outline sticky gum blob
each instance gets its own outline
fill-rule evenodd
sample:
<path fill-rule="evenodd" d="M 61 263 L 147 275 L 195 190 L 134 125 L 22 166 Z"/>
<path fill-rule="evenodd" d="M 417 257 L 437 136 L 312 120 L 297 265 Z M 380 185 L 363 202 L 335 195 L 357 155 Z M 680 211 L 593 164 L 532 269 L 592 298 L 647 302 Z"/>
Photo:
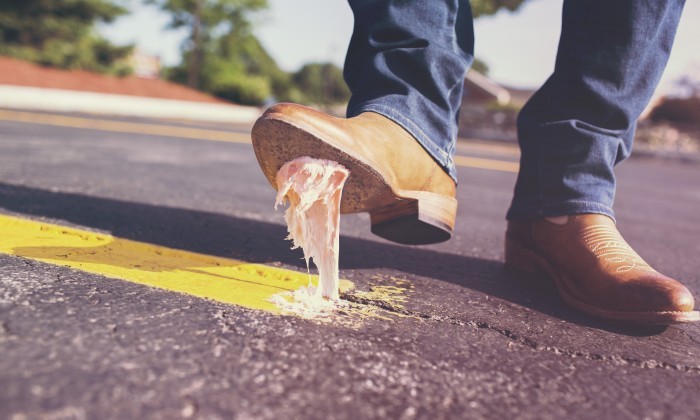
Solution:
<path fill-rule="evenodd" d="M 276 175 L 277 193 L 275 208 L 281 204 L 289 203 L 284 216 L 288 227 L 289 239 L 293 241 L 292 249 L 301 248 L 308 268 L 311 259 L 319 270 L 319 285 L 315 288 L 311 283 L 302 291 L 295 292 L 295 300 L 308 300 L 310 305 L 314 302 L 319 305 L 339 300 L 339 235 L 340 205 L 343 186 L 349 175 L 349 171 L 341 165 L 332 161 L 301 157 L 284 164 Z"/>

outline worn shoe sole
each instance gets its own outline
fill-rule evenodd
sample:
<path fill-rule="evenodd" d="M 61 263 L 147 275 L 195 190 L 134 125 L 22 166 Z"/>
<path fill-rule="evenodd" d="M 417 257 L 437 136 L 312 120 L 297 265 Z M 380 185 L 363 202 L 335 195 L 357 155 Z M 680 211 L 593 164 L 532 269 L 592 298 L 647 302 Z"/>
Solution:
<path fill-rule="evenodd" d="M 533 274 L 544 271 L 554 282 L 562 299 L 571 306 L 583 312 L 596 317 L 641 324 L 656 325 L 665 325 L 700 321 L 700 312 L 696 311 L 646 311 L 642 312 L 624 311 L 614 311 L 598 307 L 574 298 L 561 276 L 555 268 L 535 252 L 506 235 L 505 246 L 505 264 L 510 267 Z"/>
<path fill-rule="evenodd" d="M 413 245 L 437 243 L 449 240 L 453 232 L 456 214 L 457 202 L 455 198 L 430 192 L 401 190 L 394 187 L 370 164 L 348 150 L 344 150 L 334 144 L 330 135 L 297 121 L 292 121 L 282 114 L 268 113 L 257 119 L 252 131 L 252 141 L 257 159 L 264 174 L 272 186 L 277 189 L 275 179 L 277 173 L 284 163 L 303 156 L 334 161 L 344 166 L 351 172 L 343 190 L 341 205 L 341 213 L 369 212 L 371 219 L 371 230 L 374 234 L 394 242 Z"/>

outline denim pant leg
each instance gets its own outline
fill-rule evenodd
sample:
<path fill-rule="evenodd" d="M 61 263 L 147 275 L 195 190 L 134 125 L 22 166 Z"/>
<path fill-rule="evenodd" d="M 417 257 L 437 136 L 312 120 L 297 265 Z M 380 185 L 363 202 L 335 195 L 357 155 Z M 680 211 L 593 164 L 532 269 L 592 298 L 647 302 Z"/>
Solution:
<path fill-rule="evenodd" d="M 630 155 L 637 120 L 653 94 L 668 59 L 683 5 L 684 0 L 565 0 L 561 36 L 554 73 L 522 109 L 518 119 L 518 134 L 522 153 L 521 166 L 507 218 L 514 221 L 528 221 L 543 217 L 582 213 L 600 213 L 615 218 L 612 208 L 616 184 L 613 167 Z"/>
<path fill-rule="evenodd" d="M 396 122 L 413 135 L 438 163 L 456 180 L 456 172 L 453 160 L 465 73 L 473 61 L 473 25 L 469 0 L 432 0 L 428 1 L 384 0 L 349 0 L 355 19 L 354 29 L 344 66 L 344 77 L 352 93 L 347 112 L 348 118 L 369 111 L 381 114 Z"/>

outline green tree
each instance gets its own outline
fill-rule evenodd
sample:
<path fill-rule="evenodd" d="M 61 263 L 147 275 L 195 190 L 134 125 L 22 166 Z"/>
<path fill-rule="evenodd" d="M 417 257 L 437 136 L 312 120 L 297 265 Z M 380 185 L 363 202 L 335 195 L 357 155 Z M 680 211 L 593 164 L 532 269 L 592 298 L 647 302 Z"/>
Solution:
<path fill-rule="evenodd" d="M 116 46 L 95 34 L 94 25 L 98 22 L 111 22 L 128 11 L 113 0 L 72 0 L 60 1 L 38 0 L 1 0 L 0 5 L 0 54 L 6 55 L 57 67 L 124 74 L 130 70 L 123 60 L 132 50 L 132 46 Z"/>
<path fill-rule="evenodd" d="M 292 79 L 295 85 L 303 94 L 303 99 L 307 102 L 319 104 L 332 104 L 346 102 L 350 96 L 350 92 L 343 78 L 342 69 L 331 63 L 311 63 L 303 66 L 300 70 L 293 74 Z"/>
<path fill-rule="evenodd" d="M 199 88 L 220 97 L 244 104 L 259 105 L 273 97 L 288 100 L 295 98 L 290 75 L 280 69 L 274 60 L 251 32 L 250 25 L 244 24 L 230 27 L 228 31 L 210 40 L 206 45 L 201 58 L 199 80 Z M 189 65 L 193 51 L 185 51 L 181 65 L 171 69 L 167 75 L 168 79 L 184 84 L 188 82 Z"/>
<path fill-rule="evenodd" d="M 216 34 L 245 29 L 249 27 L 249 16 L 251 12 L 261 10 L 267 7 L 267 0 L 144 0 L 148 4 L 155 4 L 162 10 L 170 14 L 171 19 L 168 25 L 170 29 L 188 28 L 190 34 L 183 46 L 183 56 L 187 59 L 186 80 L 188 85 L 195 88 L 200 88 L 200 80 L 207 54 L 215 46 Z"/>
<path fill-rule="evenodd" d="M 470 0 L 473 17 L 477 18 L 481 16 L 492 15 L 503 9 L 510 11 L 516 11 L 526 0 Z"/>
<path fill-rule="evenodd" d="M 226 99 L 245 104 L 260 105 L 272 99 L 279 100 L 324 105 L 342 103 L 349 99 L 349 91 L 343 79 L 341 69 L 329 63 L 313 63 L 305 65 L 297 72 L 290 74 L 280 69 L 252 32 L 250 18 L 252 13 L 267 7 L 267 0 L 143 0 L 150 4 L 155 4 L 172 16 L 168 28 L 189 28 L 190 35 L 183 45 L 183 60 L 181 64 L 168 70 L 166 76 L 171 80 L 192 86 Z M 513 9 L 526 0 L 474 0 L 480 15 L 493 13 L 501 8 Z M 488 66 L 478 61 L 474 67 L 486 71 Z"/>
<path fill-rule="evenodd" d="M 272 96 L 272 84 L 269 76 L 261 71 L 251 71 L 251 67 L 257 67 L 259 55 L 251 57 L 253 62 L 247 60 L 246 47 L 250 48 L 251 44 L 255 45 L 255 38 L 247 38 L 233 44 L 229 44 L 228 37 L 217 39 L 215 50 L 203 55 L 200 77 L 200 88 L 219 97 L 239 103 L 250 105 L 259 105 Z M 187 52 L 184 62 L 177 70 L 175 81 L 186 82 L 188 76 L 186 63 L 193 52 Z"/>
<path fill-rule="evenodd" d="M 472 64 L 471 69 L 472 69 L 482 74 L 487 76 L 489 71 L 489 66 L 483 61 L 477 58 L 475 58 Z"/>
<path fill-rule="evenodd" d="M 239 78 L 244 77 L 264 78 L 268 83 L 267 95 L 260 102 L 268 99 L 272 96 L 279 99 L 286 100 L 294 99 L 293 87 L 290 74 L 280 69 L 275 61 L 264 48 L 258 39 L 245 27 L 239 27 L 220 37 L 217 43 L 216 56 L 221 58 L 227 62 L 226 71 L 239 74 Z"/>

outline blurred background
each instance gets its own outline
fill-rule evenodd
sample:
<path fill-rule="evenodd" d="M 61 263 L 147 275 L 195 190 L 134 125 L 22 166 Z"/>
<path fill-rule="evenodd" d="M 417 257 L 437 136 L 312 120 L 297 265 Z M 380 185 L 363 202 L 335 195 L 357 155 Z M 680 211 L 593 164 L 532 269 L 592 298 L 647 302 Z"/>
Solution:
<path fill-rule="evenodd" d="M 80 104 L 65 92 L 119 95 L 138 97 L 233 106 L 242 121 L 253 119 L 261 107 L 280 101 L 291 101 L 314 106 L 342 116 L 350 93 L 341 76 L 344 56 L 352 31 L 353 17 L 345 0 L 77 0 L 54 2 L 39 0 L 3 0 L 0 4 L 0 107 L 76 111 L 102 109 L 109 114 L 123 112 L 106 106 L 106 96 L 99 107 Z M 466 79 L 460 137 L 514 142 L 516 112 L 553 69 L 561 21 L 562 0 L 473 0 L 476 38 L 476 62 Z M 700 37 L 700 3 L 688 2 L 665 76 L 638 129 L 638 147 L 684 153 L 697 153 L 700 149 L 700 57 L 695 44 Z M 207 119 L 226 122 L 225 113 L 207 112 Z M 197 113 L 184 110 L 170 116 L 197 119 Z M 245 112 L 244 107 L 257 107 L 255 112 Z M 135 105 L 124 108 L 141 109 Z"/>

